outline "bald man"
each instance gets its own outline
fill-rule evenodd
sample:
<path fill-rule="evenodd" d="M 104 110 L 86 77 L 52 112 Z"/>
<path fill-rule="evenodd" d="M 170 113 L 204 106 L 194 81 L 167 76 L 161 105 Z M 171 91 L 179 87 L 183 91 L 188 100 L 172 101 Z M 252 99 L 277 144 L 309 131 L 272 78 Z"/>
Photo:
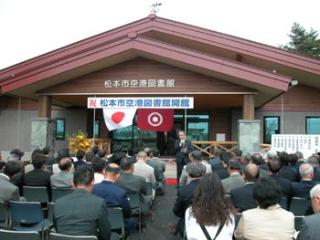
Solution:
<path fill-rule="evenodd" d="M 59 162 L 58 166 L 60 170 L 60 172 L 56 173 L 50 177 L 51 188 L 52 187 L 63 188 L 72 187 L 73 175 L 71 172 L 72 164 L 72 162 L 70 158 L 62 158 Z"/>
<path fill-rule="evenodd" d="M 309 198 L 310 198 L 310 191 L 311 189 L 315 184 L 314 180 L 313 182 L 314 173 L 314 169 L 312 165 L 308 163 L 304 163 L 300 165 L 299 170 L 301 178 L 301 181 L 299 182 L 293 182 L 291 183 L 292 197 Z"/>
<path fill-rule="evenodd" d="M 258 179 L 259 173 L 259 167 L 256 165 L 251 163 L 251 164 L 246 165 L 245 170 L 244 168 L 243 176 L 245 183 L 245 185 L 239 188 L 233 189 L 230 194 L 231 194 L 231 199 L 236 209 L 240 212 L 244 211 L 249 209 L 256 208 L 257 205 L 255 200 L 253 197 L 253 186 L 257 179 Z"/>

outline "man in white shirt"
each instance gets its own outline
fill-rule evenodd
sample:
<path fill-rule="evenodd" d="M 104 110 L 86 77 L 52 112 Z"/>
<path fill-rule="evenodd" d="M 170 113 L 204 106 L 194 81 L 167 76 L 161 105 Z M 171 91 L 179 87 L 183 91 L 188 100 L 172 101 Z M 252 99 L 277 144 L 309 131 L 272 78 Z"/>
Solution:
<path fill-rule="evenodd" d="M 147 155 L 144 151 L 140 151 L 137 156 L 137 161 L 134 166 L 134 170 L 133 174 L 136 175 L 144 177 L 146 180 L 146 182 L 151 182 L 154 187 L 156 183 L 156 181 L 154 171 L 154 169 L 146 163 L 147 159 Z"/>

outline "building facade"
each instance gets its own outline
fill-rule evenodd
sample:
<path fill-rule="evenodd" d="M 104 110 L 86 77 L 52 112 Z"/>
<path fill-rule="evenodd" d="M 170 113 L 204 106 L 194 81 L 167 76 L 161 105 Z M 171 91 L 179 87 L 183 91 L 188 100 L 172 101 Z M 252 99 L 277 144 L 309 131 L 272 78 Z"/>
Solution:
<path fill-rule="evenodd" d="M 284 51 L 280 49 L 232 36 L 150 15 L 148 17 L 78 42 L 26 61 L 0 71 L 0 150 L 9 150 L 17 146 L 26 151 L 36 148 L 54 144 L 56 150 L 67 146 L 67 137 L 75 133 L 80 129 L 86 131 L 90 137 L 107 139 L 111 139 L 113 143 L 121 143 L 129 149 L 138 148 L 145 145 L 158 147 L 163 154 L 172 154 L 171 143 L 176 136 L 176 129 L 185 129 L 189 137 L 195 141 L 239 141 L 240 147 L 246 148 L 254 143 L 270 143 L 272 133 L 297 134 L 320 134 L 320 61 Z M 194 110 L 175 110 L 175 129 L 169 133 L 159 133 L 138 130 L 135 124 L 131 127 L 108 132 L 103 121 L 101 110 L 87 109 L 87 98 L 96 96 L 117 97 L 122 96 L 194 96 Z"/>

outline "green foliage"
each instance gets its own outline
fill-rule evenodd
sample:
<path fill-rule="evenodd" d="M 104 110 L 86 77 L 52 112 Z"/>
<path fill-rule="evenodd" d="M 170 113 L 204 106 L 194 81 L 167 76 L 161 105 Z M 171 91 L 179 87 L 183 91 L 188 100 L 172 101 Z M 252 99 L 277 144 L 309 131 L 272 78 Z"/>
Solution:
<path fill-rule="evenodd" d="M 320 58 L 320 42 L 319 33 L 315 30 L 311 28 L 308 32 L 304 27 L 299 24 L 295 22 L 291 28 L 291 31 L 289 35 L 290 39 L 290 42 L 284 46 L 282 46 L 282 48 L 288 51 L 302 54 L 307 55 L 313 57 Z"/>

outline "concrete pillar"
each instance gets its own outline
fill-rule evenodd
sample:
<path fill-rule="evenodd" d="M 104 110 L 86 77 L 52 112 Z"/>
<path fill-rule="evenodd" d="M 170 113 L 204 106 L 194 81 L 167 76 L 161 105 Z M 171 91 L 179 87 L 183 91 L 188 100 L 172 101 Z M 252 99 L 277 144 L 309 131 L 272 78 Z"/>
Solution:
<path fill-rule="evenodd" d="M 238 121 L 238 139 L 239 147 L 243 152 L 244 154 L 257 152 L 260 151 L 260 120 L 254 120 L 255 118 L 255 106 L 254 95 L 244 95 L 243 98 L 243 119 L 239 120 Z"/>
<path fill-rule="evenodd" d="M 35 150 L 36 149 L 41 149 L 45 147 L 50 147 L 52 153 L 54 151 L 55 133 L 55 121 L 51 119 L 51 97 L 49 96 L 41 96 L 39 97 L 38 106 L 38 118 L 36 118 L 32 119 L 31 124 L 31 151 Z"/>

